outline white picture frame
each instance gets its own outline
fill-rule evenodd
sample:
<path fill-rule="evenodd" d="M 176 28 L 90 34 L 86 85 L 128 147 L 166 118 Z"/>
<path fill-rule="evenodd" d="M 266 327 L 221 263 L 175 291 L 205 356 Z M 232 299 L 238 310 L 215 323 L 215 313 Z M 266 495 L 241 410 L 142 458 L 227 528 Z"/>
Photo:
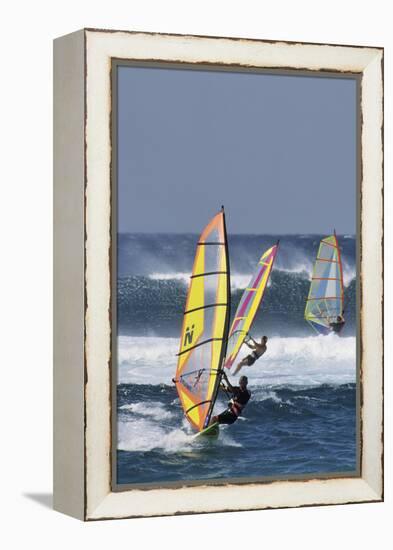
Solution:
<path fill-rule="evenodd" d="M 54 509 L 83 520 L 136 517 L 381 501 L 383 495 L 383 48 L 280 42 L 257 40 L 85 29 L 54 40 L 54 126 L 55 248 L 54 411 Z M 360 279 L 359 311 L 360 315 L 360 471 L 357 477 L 334 477 L 304 480 L 268 480 L 263 482 L 179 485 L 175 487 L 129 488 L 123 491 L 112 491 L 112 442 L 111 305 L 113 299 L 111 268 L 112 255 L 111 244 L 111 149 L 111 69 L 113 59 L 132 60 L 138 62 L 202 64 L 270 71 L 302 71 L 357 74 L 360 80 L 360 195 L 359 199 Z"/>

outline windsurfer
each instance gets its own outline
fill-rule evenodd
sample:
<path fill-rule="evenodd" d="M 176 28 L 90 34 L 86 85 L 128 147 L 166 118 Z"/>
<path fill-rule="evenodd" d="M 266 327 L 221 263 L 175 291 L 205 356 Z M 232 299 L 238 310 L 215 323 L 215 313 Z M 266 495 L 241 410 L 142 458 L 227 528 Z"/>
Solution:
<path fill-rule="evenodd" d="M 268 339 L 266 335 L 261 338 L 261 343 L 256 342 L 252 337 L 249 337 L 249 340 L 244 342 L 252 350 L 252 353 L 248 355 L 239 362 L 236 367 L 233 374 L 236 375 L 240 370 L 244 366 L 250 366 L 254 364 L 256 360 L 257 360 L 266 352 L 267 348 L 267 341 Z"/>
<path fill-rule="evenodd" d="M 345 321 L 343 315 L 338 315 L 336 321 L 331 322 L 330 325 L 331 328 L 333 332 L 338 333 L 341 331 L 345 323 Z"/>
<path fill-rule="evenodd" d="M 218 415 L 213 417 L 211 421 L 211 424 L 218 422 L 220 424 L 233 424 L 237 419 L 248 402 L 251 396 L 251 392 L 247 389 L 248 380 L 246 376 L 241 376 L 239 380 L 239 386 L 232 386 L 228 379 L 227 375 L 223 372 L 222 376 L 225 379 L 226 385 L 222 385 L 223 389 L 232 394 L 232 397 L 228 404 L 228 408 Z"/>

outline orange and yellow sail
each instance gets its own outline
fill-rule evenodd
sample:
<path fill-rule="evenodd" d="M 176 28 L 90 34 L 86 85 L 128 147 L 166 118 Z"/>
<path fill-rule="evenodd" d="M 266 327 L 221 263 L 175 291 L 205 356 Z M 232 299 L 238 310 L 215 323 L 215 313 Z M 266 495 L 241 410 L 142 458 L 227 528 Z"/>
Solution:
<path fill-rule="evenodd" d="M 199 431 L 203 430 L 209 423 L 220 380 L 219 374 L 225 354 L 229 326 L 230 294 L 229 263 L 224 211 L 222 210 L 207 225 L 199 238 L 185 307 L 176 374 L 176 386 L 185 415 L 191 424 Z"/>

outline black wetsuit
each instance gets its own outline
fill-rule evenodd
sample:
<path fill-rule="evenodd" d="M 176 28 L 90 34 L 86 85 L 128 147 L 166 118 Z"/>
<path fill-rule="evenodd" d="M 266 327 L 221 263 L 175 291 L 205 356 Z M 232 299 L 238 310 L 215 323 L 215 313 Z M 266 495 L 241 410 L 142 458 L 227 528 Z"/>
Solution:
<path fill-rule="evenodd" d="M 218 423 L 223 424 L 232 424 L 236 421 L 242 410 L 248 402 L 251 396 L 251 392 L 247 388 L 244 390 L 237 386 L 235 386 L 231 392 L 233 394 L 233 398 L 231 400 L 228 404 L 228 408 L 220 414 L 217 418 Z"/>
<path fill-rule="evenodd" d="M 344 326 L 345 322 L 341 321 L 342 322 L 334 322 L 330 323 L 330 326 L 333 331 L 333 332 L 338 333 L 341 331 Z"/>
<path fill-rule="evenodd" d="M 246 356 L 247 362 L 247 366 L 250 366 L 254 364 L 257 359 L 261 356 L 257 355 L 256 351 L 253 351 L 252 353 Z"/>

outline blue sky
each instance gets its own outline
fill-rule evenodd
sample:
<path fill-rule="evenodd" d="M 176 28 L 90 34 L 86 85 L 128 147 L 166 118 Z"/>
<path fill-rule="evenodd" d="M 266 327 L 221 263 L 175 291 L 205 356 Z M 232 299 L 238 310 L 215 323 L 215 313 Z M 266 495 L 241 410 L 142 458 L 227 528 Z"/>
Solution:
<path fill-rule="evenodd" d="M 356 233 L 356 79 L 350 78 L 295 76 L 122 66 L 118 70 L 118 227 L 120 232 L 200 232 L 209 219 L 224 203 L 227 216 L 228 231 L 232 233 L 330 233 L 334 227 L 338 233 Z"/>

